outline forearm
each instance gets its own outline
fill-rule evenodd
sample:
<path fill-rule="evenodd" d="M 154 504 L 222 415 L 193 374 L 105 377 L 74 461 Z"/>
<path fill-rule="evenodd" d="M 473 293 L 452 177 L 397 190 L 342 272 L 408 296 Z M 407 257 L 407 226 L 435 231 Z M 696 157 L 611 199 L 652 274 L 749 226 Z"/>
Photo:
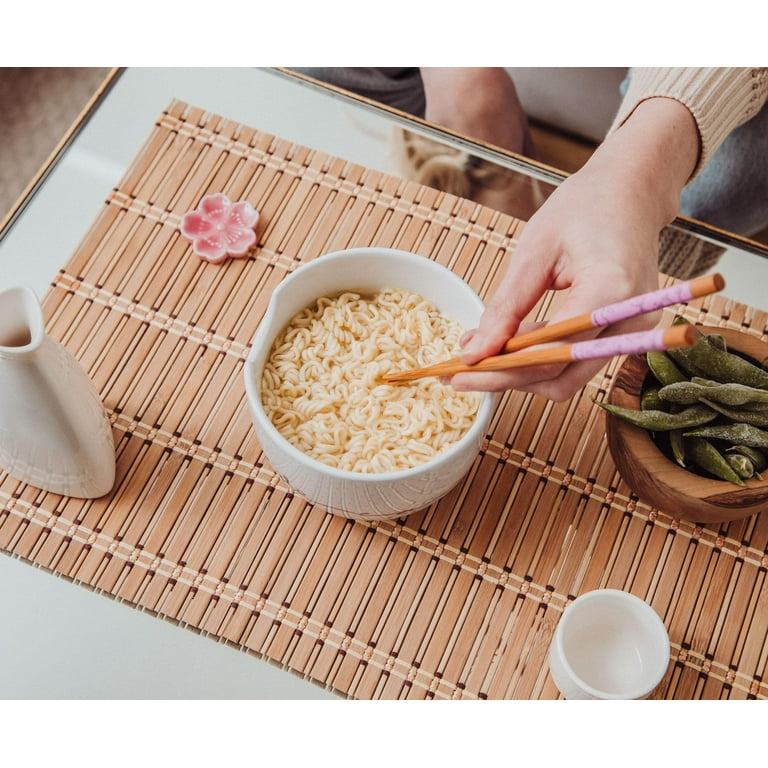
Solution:
<path fill-rule="evenodd" d="M 501 95 L 510 85 L 511 79 L 503 68 L 485 67 L 422 67 L 420 71 L 425 92 L 427 118 L 439 122 L 456 117 L 455 112 L 463 106 L 473 112 L 490 109 L 490 105 L 500 100 Z"/>
<path fill-rule="evenodd" d="M 697 126 L 689 111 L 676 101 L 661 98 L 644 101 L 621 127 L 608 136 L 581 170 L 566 179 L 526 224 L 500 287 L 489 300 L 477 331 L 466 335 L 461 357 L 469 365 L 497 351 L 508 337 L 515 335 L 546 289 L 569 290 L 551 321 L 568 318 L 658 287 L 658 250 L 660 230 L 677 215 L 680 191 L 695 166 L 699 150 Z M 452 381 L 454 387 L 487 389 L 523 388 L 558 399 L 570 396 L 595 369 L 585 366 L 570 366 L 566 372 L 533 370 L 510 373 L 456 375 Z M 646 316 L 613 329 L 615 333 L 638 330 L 652 319 Z"/>
<path fill-rule="evenodd" d="M 527 118 L 518 98 L 514 83 L 505 69 L 497 67 L 472 67 L 430 68 L 420 68 L 426 101 L 425 116 L 428 121 L 448 128 L 461 134 L 520 153 L 531 155 L 534 151 L 528 133 Z"/>
<path fill-rule="evenodd" d="M 634 194 L 641 196 L 637 201 L 649 218 L 648 223 L 660 230 L 677 215 L 680 192 L 696 168 L 701 152 L 700 136 L 695 118 L 683 104 L 671 98 L 650 98 L 638 104 L 624 122 L 605 139 L 582 171 L 597 175 L 596 184 L 602 178 L 608 177 L 631 188 Z"/>

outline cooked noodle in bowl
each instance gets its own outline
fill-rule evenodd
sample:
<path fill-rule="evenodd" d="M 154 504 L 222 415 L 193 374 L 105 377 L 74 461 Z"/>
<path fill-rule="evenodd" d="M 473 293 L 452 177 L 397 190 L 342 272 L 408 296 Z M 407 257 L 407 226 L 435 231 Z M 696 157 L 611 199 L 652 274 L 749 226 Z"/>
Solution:
<path fill-rule="evenodd" d="M 382 381 L 384 373 L 430 364 L 456 355 L 462 329 L 477 325 L 483 304 L 469 286 L 449 270 L 422 256 L 389 249 L 365 248 L 324 255 L 297 270 L 278 287 L 256 334 L 245 368 L 245 384 L 256 433 L 271 464 L 295 492 L 329 511 L 352 518 L 381 519 L 401 516 L 431 504 L 455 486 L 469 470 L 479 451 L 495 404 L 494 395 L 458 392 L 431 377 L 399 386 Z"/>
<path fill-rule="evenodd" d="M 280 433 L 303 453 L 333 467 L 353 472 L 376 473 L 409 469 L 425 462 L 455 443 L 468 431 L 478 410 L 481 394 L 456 392 L 430 377 L 403 386 L 384 383 L 381 375 L 408 367 L 420 367 L 452 357 L 459 352 L 458 340 L 463 329 L 420 295 L 400 289 L 383 289 L 368 297 L 349 290 L 335 297 L 323 297 L 294 316 L 274 342 L 262 375 L 262 407 Z"/>

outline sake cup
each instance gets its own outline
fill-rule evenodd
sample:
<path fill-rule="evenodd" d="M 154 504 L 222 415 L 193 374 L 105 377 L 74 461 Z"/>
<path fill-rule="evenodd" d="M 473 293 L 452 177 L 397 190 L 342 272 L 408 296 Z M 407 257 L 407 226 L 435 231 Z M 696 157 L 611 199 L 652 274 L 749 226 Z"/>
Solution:
<path fill-rule="evenodd" d="M 646 698 L 660 683 L 668 667 L 670 656 L 670 643 L 665 625 L 652 607 L 634 594 L 614 589 L 600 589 L 583 594 L 566 608 L 558 624 L 550 647 L 549 662 L 551 677 L 565 699 L 629 700 Z"/>

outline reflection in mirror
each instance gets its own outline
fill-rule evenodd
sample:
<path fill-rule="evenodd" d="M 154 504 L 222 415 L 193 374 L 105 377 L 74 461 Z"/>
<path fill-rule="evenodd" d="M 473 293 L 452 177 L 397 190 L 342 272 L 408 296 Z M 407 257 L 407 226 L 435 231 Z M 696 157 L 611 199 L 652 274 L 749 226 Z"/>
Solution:
<path fill-rule="evenodd" d="M 523 220 L 528 220 L 556 187 L 552 184 L 523 174 L 513 169 L 504 167 L 457 147 L 442 143 L 417 133 L 398 128 L 393 134 L 393 148 L 398 173 L 405 178 L 436 189 L 468 199 Z"/>
<path fill-rule="evenodd" d="M 397 173 L 407 179 L 467 199 L 527 221 L 555 189 L 555 185 L 502 166 L 465 150 L 398 127 L 392 134 L 393 158 L 397 166 Z M 721 246 L 693 235 L 677 227 L 671 226 L 664 229 L 660 236 L 659 268 L 662 273 L 681 279 L 688 279 L 703 274 L 715 266 L 726 249 Z"/>
<path fill-rule="evenodd" d="M 700 275 L 713 269 L 725 252 L 725 248 L 717 244 L 690 234 L 681 229 L 671 225 L 662 230 L 660 237 L 659 260 L 659 270 L 663 273 L 681 279 L 689 279 Z"/>

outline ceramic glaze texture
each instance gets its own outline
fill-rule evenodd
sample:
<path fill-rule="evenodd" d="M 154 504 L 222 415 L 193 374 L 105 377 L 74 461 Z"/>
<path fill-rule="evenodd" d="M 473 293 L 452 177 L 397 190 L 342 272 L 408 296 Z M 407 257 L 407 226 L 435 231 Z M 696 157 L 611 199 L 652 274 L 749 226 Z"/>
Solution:
<path fill-rule="evenodd" d="M 599 699 L 610 700 L 647 698 L 662 680 L 670 662 L 670 647 L 668 633 L 660 617 L 650 605 L 631 593 L 614 589 L 599 589 L 583 594 L 567 607 L 557 626 L 549 652 L 550 671 L 557 688 L 566 699 Z"/>
<path fill-rule="evenodd" d="M 115 477 L 115 459 L 113 438 L 107 414 L 95 388 L 77 361 L 63 346 L 46 335 L 39 303 L 31 290 L 19 286 L 0 293 L 0 467 L 16 479 L 47 491 L 78 498 L 95 498 L 106 494 L 112 489 Z"/>
<path fill-rule="evenodd" d="M 366 474 L 336 469 L 307 456 L 288 442 L 271 423 L 261 403 L 260 390 L 263 368 L 274 339 L 294 315 L 321 296 L 332 295 L 344 290 L 371 292 L 387 287 L 412 291 L 435 303 L 440 310 L 466 328 L 476 327 L 484 306 L 470 286 L 449 270 L 425 257 L 399 250 L 380 248 L 358 248 L 324 255 L 303 266 L 283 281 L 273 295 L 264 318 L 255 335 L 244 370 L 246 391 L 256 434 L 267 458 L 289 487 L 304 498 L 332 513 L 353 519 L 374 520 L 400 517 L 428 506 L 446 494 L 463 479 L 478 456 L 496 404 L 496 395 L 484 395 L 477 415 L 470 429 L 457 443 L 428 461 L 411 469 L 373 474 Z"/>

